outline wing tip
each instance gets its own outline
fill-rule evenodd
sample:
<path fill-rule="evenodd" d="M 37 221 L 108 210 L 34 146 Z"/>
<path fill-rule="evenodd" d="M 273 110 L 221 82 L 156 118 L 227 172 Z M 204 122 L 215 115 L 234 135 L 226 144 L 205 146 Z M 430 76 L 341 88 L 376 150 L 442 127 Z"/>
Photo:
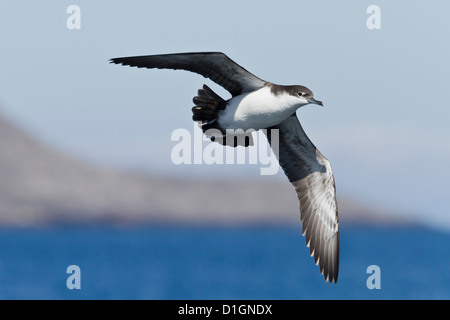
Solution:
<path fill-rule="evenodd" d="M 140 68 L 142 68 L 146 66 L 142 66 L 132 61 L 127 60 L 127 58 L 113 58 L 109 60 L 109 63 L 114 64 L 125 66 Z"/>
<path fill-rule="evenodd" d="M 116 64 L 122 64 L 123 66 L 123 62 L 124 64 L 123 58 L 111 58 L 110 60 L 109 58 L 109 63 Z"/>
<path fill-rule="evenodd" d="M 310 248 L 310 256 L 313 257 L 315 265 L 320 267 L 320 273 L 324 276 L 325 282 L 329 282 L 330 284 L 337 283 L 339 268 L 339 230 L 334 235 L 336 242 L 336 247 L 333 251 L 333 257 L 328 257 L 328 259 L 321 256 L 320 251 L 316 244 L 312 242 L 313 240 L 311 236 L 309 240 L 305 235 L 307 233 L 302 231 L 302 235 L 305 236 L 306 244 L 307 247 Z M 327 266 L 324 265 L 327 264 Z"/>
<path fill-rule="evenodd" d="M 114 64 L 123 65 L 123 62 L 120 61 L 120 58 L 113 58 L 109 60 L 110 65 L 111 64 Z"/>
<path fill-rule="evenodd" d="M 329 273 L 331 272 L 325 273 L 322 272 L 323 276 L 324 276 L 325 282 L 329 282 L 331 286 L 334 282 L 334 284 L 337 284 L 338 276 L 337 274 Z"/>

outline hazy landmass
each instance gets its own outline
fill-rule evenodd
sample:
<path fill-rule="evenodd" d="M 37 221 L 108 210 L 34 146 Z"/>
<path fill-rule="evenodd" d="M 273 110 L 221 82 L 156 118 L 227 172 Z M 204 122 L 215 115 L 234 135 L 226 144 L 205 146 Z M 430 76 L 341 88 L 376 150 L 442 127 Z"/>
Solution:
<path fill-rule="evenodd" d="M 283 182 L 273 179 L 246 181 L 241 180 L 213 181 L 178 179 L 124 172 L 90 165 L 44 146 L 29 135 L 0 117 L 0 226 L 29 226 L 55 224 L 73 224 L 103 223 L 122 224 L 166 223 L 211 224 L 225 225 L 234 224 L 299 224 L 299 214 L 297 198 L 293 188 L 287 181 Z M 356 200 L 339 196 L 339 205 L 340 223 L 407 223 L 394 214 L 365 206 Z"/>

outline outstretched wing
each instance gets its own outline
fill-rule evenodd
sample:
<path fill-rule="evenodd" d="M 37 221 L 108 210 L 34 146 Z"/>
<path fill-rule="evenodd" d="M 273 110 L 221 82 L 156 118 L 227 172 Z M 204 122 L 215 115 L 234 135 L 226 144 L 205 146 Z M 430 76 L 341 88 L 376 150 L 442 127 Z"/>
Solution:
<path fill-rule="evenodd" d="M 332 283 L 337 281 L 339 265 L 339 223 L 334 179 L 329 161 L 316 148 L 305 134 L 295 113 L 287 119 L 269 130 L 267 135 L 272 148 L 277 153 L 276 143 L 278 143 L 278 159 L 280 164 L 289 180 L 293 185 L 299 198 L 302 227 L 302 233 L 305 237 L 307 246 L 310 247 L 310 251 L 326 280 Z M 277 134 L 271 129 L 278 129 L 279 139 L 275 139 Z"/>
<path fill-rule="evenodd" d="M 109 60 L 113 63 L 137 67 L 165 69 L 172 69 L 176 70 L 181 69 L 197 73 L 212 80 L 230 92 L 232 96 L 235 96 L 261 88 L 267 83 L 251 73 L 236 63 L 223 53 L 217 52 L 204 52 L 202 53 L 185 53 L 167 54 L 116 58 Z"/>

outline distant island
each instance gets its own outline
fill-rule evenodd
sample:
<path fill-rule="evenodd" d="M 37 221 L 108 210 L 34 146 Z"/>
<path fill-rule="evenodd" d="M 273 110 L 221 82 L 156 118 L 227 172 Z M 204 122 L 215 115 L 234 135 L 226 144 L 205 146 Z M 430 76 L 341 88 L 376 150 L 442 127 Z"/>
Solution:
<path fill-rule="evenodd" d="M 89 165 L 45 146 L 25 132 L 0 117 L 0 226 L 38 226 L 64 224 L 174 224 L 205 225 L 261 225 L 268 224 L 291 225 L 300 224 L 298 204 L 295 192 L 287 179 L 284 183 L 275 179 L 235 180 L 188 180 L 126 172 Z M 338 193 L 339 214 L 341 223 L 394 224 L 410 224 L 411 222 L 400 219 L 397 215 L 365 206 L 353 199 L 346 198 Z"/>

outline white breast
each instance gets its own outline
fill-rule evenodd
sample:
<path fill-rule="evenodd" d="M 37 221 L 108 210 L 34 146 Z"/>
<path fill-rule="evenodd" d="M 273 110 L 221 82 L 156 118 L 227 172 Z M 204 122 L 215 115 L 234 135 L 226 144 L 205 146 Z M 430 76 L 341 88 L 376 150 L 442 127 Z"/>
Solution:
<path fill-rule="evenodd" d="M 269 87 L 264 87 L 256 91 L 248 93 L 232 98 L 228 103 L 225 109 L 219 112 L 218 117 L 219 125 L 225 129 L 241 129 L 245 130 L 252 129 L 256 130 L 272 126 L 281 122 L 295 112 L 297 108 L 301 106 L 297 97 L 284 93 L 274 95 L 271 91 Z"/>

